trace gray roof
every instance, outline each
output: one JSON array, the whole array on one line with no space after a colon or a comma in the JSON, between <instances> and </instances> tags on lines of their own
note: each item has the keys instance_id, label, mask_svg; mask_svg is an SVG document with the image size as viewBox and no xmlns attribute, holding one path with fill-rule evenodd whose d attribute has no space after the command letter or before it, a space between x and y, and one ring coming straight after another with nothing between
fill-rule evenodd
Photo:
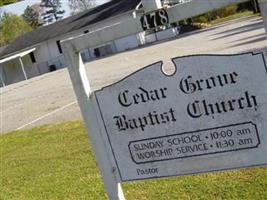
<instances>
[{"instance_id":1,"label":"gray roof","mask_svg":"<svg viewBox=\"0 0 267 200\"><path fill-rule=\"evenodd\" d=\"M109 2L83 12L78 14L64 19L53 24L41 27L31 32L25 34L21 36L14 41L5 48L0 54L0 58L3 58L10 54L17 52L21 50L29 48L37 44L48 40L82 28L99 22L104 21L111 17L117 16L126 12L133 10L138 4L142 0L113 0Z\"/></svg>"}]
</instances>

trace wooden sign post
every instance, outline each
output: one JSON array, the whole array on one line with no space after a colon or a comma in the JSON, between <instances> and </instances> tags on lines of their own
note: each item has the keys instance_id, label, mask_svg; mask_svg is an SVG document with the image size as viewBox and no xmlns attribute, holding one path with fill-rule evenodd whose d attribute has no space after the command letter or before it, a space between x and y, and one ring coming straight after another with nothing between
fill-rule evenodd
<instances>
[{"instance_id":1,"label":"wooden sign post","mask_svg":"<svg viewBox=\"0 0 267 200\"><path fill-rule=\"evenodd\" d=\"M244 167L263 165L267 165L267 73L266 58L263 53L254 54L252 53L236 55L201 55L172 58L176 69L175 74L167 75L162 69L162 62L154 63L116 83L97 91L92 91L81 56L80 51L87 47L89 41L91 47L116 39L143 31L143 28L156 27L158 22L152 24L147 20L144 27L145 17L155 16L143 14L134 18L129 18L122 22L103 29L92 32L80 37L70 39L62 42L64 54L75 93L92 142L98 164L110 199L125 199L120 183L124 181L130 181L172 176ZM236 0L213 1L209 0L203 2L193 1L183 5L164 9L164 14L154 11L170 23L205 12L214 8L218 8L240 1ZM266 3L262 1L262 8L266 10ZM149 4L147 0L145 6L149 11Z\"/></svg>"}]
</instances>

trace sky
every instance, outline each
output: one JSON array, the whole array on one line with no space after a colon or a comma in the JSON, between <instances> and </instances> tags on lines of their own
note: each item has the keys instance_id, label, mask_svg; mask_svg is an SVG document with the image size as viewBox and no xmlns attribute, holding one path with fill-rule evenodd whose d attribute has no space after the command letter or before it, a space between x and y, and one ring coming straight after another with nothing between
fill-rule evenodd
<instances>
[{"instance_id":1,"label":"sky","mask_svg":"<svg viewBox=\"0 0 267 200\"><path fill-rule=\"evenodd\" d=\"M1 12L10 12L17 15L22 15L24 11L28 5L32 5L36 3L38 3L42 0L25 0L18 3L11 4L6 6L0 6ZM62 8L66 11L64 17L66 17L70 14L70 10L68 6L68 0L61 0L62 4ZM109 0L96 0L96 3L99 5L104 3L108 1Z\"/></svg>"}]
</instances>

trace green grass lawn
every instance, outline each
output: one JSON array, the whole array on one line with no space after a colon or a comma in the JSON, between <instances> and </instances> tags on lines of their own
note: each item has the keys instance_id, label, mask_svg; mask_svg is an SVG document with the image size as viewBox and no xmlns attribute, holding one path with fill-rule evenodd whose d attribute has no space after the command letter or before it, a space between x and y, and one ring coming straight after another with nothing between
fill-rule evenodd
<instances>
[{"instance_id":1,"label":"green grass lawn","mask_svg":"<svg viewBox=\"0 0 267 200\"><path fill-rule=\"evenodd\" d=\"M90 199L94 200L103 199L107 199L101 177L99 173L88 137L86 131L82 122L70 122L56 125L47 125L29 130L12 132L1 136L0 141L1 164L0 185L0 200L16 199L20 200L65 199ZM252 200L267 200L267 168L255 168L197 175L153 180L128 183L122 184L127 200L163 199L175 200L210 199L224 199L239 200L243 199Z\"/></svg>"}]
</instances>

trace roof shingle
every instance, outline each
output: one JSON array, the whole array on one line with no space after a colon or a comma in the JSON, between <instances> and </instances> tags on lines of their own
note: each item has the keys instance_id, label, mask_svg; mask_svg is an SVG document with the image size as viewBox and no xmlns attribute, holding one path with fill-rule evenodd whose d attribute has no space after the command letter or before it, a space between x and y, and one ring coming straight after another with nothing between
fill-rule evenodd
<instances>
[{"instance_id":1,"label":"roof shingle","mask_svg":"<svg viewBox=\"0 0 267 200\"><path fill-rule=\"evenodd\" d=\"M132 10L137 6L140 0L113 0L109 2L83 12L46 26L41 27L33 31L23 35L18 38L10 44L0 53L0 57L3 58L7 55L17 52L21 50L29 48L37 44L48 40L65 34L99 22L106 20L111 17L119 15Z\"/></svg>"}]
</instances>

